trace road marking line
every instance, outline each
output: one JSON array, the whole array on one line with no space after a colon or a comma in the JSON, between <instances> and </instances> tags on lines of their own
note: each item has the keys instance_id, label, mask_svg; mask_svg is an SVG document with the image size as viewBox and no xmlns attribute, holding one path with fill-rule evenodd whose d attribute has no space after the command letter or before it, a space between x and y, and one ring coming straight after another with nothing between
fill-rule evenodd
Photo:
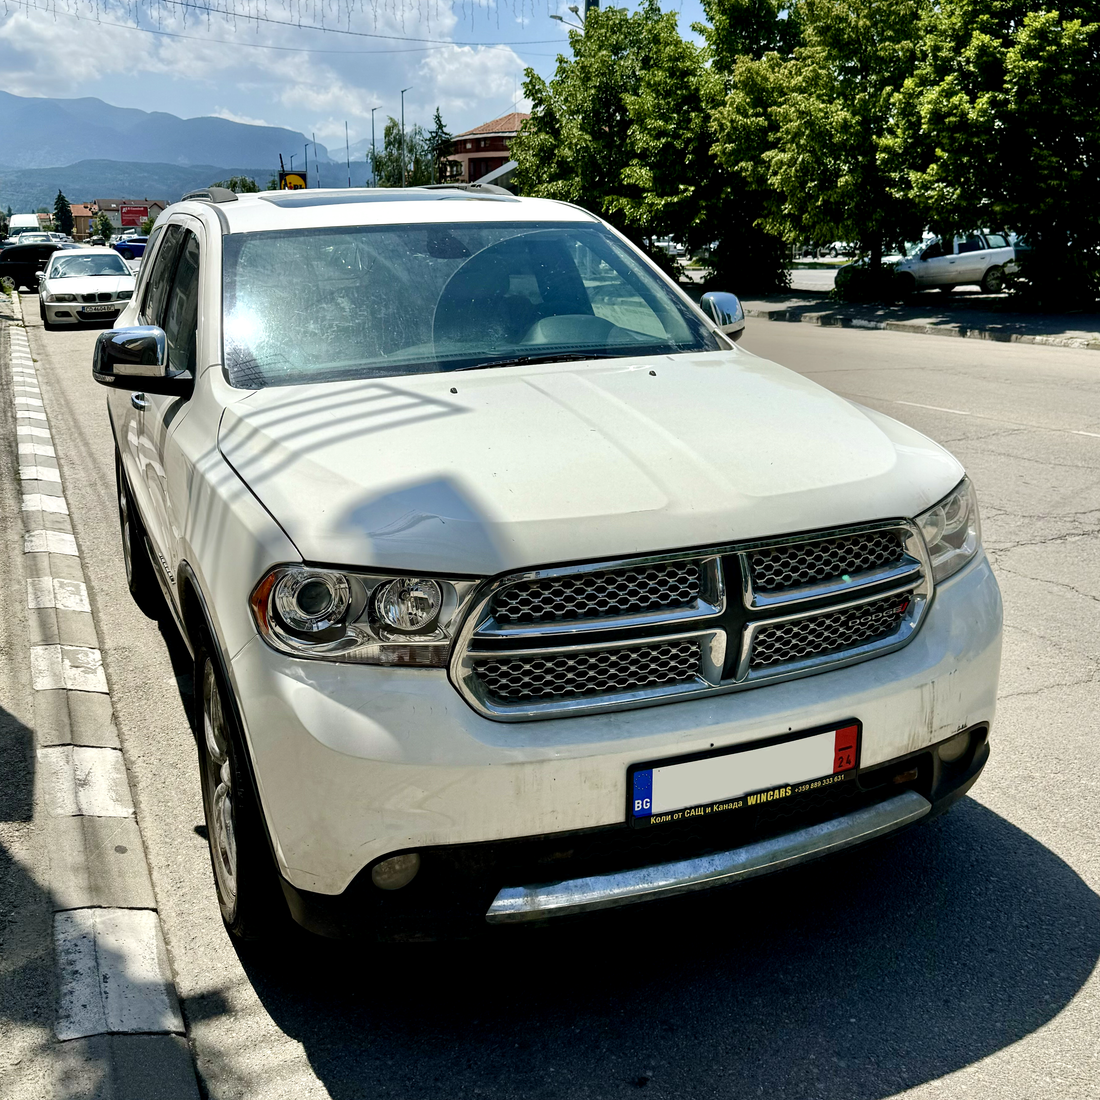
<instances>
[{"instance_id":1,"label":"road marking line","mask_svg":"<svg viewBox=\"0 0 1100 1100\"><path fill-rule=\"evenodd\" d=\"M49 553L72 556L78 556L78 550L74 536L69 533L49 530L38 530L24 534L24 553Z\"/></svg>"},{"instance_id":2,"label":"road marking line","mask_svg":"<svg viewBox=\"0 0 1100 1100\"><path fill-rule=\"evenodd\" d=\"M907 401L895 400L893 403L914 407L966 416L974 415L973 413L966 411L935 406Z\"/></svg>"},{"instance_id":3,"label":"road marking line","mask_svg":"<svg viewBox=\"0 0 1100 1100\"><path fill-rule=\"evenodd\" d=\"M80 909L55 914L54 922L55 940L60 967L60 1008L56 1029L57 1039L68 1040L104 1033L184 1033L183 1022L170 984L165 951L156 913L150 910Z\"/></svg>"},{"instance_id":4,"label":"road marking line","mask_svg":"<svg viewBox=\"0 0 1100 1100\"><path fill-rule=\"evenodd\" d=\"M1069 434L1073 434L1095 438L1100 438L1100 433L1097 433L1080 430L1067 429Z\"/></svg>"},{"instance_id":5,"label":"road marking line","mask_svg":"<svg viewBox=\"0 0 1100 1100\"><path fill-rule=\"evenodd\" d=\"M44 494L32 493L23 495L22 511L41 511L56 514L69 515L68 507L64 497Z\"/></svg>"},{"instance_id":6,"label":"road marking line","mask_svg":"<svg viewBox=\"0 0 1100 1100\"><path fill-rule=\"evenodd\" d=\"M134 809L121 750L109 748L62 745L39 749L37 755L41 773L43 793L49 813L54 816L82 816L116 818L133 817Z\"/></svg>"},{"instance_id":7,"label":"road marking line","mask_svg":"<svg viewBox=\"0 0 1100 1100\"><path fill-rule=\"evenodd\" d=\"M102 665L102 657L98 648L63 645L31 646L32 685L37 690L49 690L64 689L108 694L108 689Z\"/></svg>"},{"instance_id":8,"label":"road marking line","mask_svg":"<svg viewBox=\"0 0 1100 1100\"><path fill-rule=\"evenodd\" d=\"M21 480L33 480L60 483L61 477L58 468L34 465L19 466L19 476Z\"/></svg>"},{"instance_id":9,"label":"road marking line","mask_svg":"<svg viewBox=\"0 0 1100 1100\"><path fill-rule=\"evenodd\" d=\"M28 609L43 608L87 612L91 611L85 583L79 581L47 577L27 578Z\"/></svg>"},{"instance_id":10,"label":"road marking line","mask_svg":"<svg viewBox=\"0 0 1100 1100\"><path fill-rule=\"evenodd\" d=\"M56 453L53 447L49 445L36 443L18 443L18 454L40 457L51 457L56 458Z\"/></svg>"}]
</instances>

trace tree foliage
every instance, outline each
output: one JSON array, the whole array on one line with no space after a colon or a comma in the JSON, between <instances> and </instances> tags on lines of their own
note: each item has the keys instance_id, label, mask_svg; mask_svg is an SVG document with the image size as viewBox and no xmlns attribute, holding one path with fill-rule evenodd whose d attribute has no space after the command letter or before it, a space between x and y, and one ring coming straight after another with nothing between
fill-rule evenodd
<instances>
[{"instance_id":1,"label":"tree foliage","mask_svg":"<svg viewBox=\"0 0 1100 1100\"><path fill-rule=\"evenodd\" d=\"M260 189L256 181L252 177L244 176L233 176L226 180L215 182L210 186L224 188L237 193L258 193Z\"/></svg>"},{"instance_id":2,"label":"tree foliage","mask_svg":"<svg viewBox=\"0 0 1100 1100\"><path fill-rule=\"evenodd\" d=\"M391 115L387 120L384 130L382 150L376 152L373 159L372 171L381 187L417 186L433 182L433 152L430 146L428 133L418 123L406 127L404 142L404 177L402 171L401 123Z\"/></svg>"},{"instance_id":3,"label":"tree foliage","mask_svg":"<svg viewBox=\"0 0 1100 1100\"><path fill-rule=\"evenodd\" d=\"M72 235L75 223L70 204L60 189L59 190L54 205L53 222L58 231L68 236Z\"/></svg>"},{"instance_id":4,"label":"tree foliage","mask_svg":"<svg viewBox=\"0 0 1100 1100\"><path fill-rule=\"evenodd\" d=\"M110 240L115 231L113 226L106 212L99 212L95 218L92 226L91 235L101 237L105 242Z\"/></svg>"},{"instance_id":5,"label":"tree foliage","mask_svg":"<svg viewBox=\"0 0 1100 1100\"><path fill-rule=\"evenodd\" d=\"M461 173L461 162L449 159L453 137L442 120L440 109L437 105L434 114L432 128L426 135L426 144L432 158L433 176L432 182L443 182L458 177Z\"/></svg>"},{"instance_id":6,"label":"tree foliage","mask_svg":"<svg viewBox=\"0 0 1100 1100\"><path fill-rule=\"evenodd\" d=\"M1100 9L1092 2L1037 6L1024 0L945 0L926 11L916 69L905 85L898 141L910 158L913 199L930 224L945 234L984 226L1020 233L1034 249L1024 269L1033 295L1052 304L1095 299L1100 290L1100 208L1096 202L1096 181L1100 172L1100 117L1097 112L1097 90L1100 86Z\"/></svg>"}]
</instances>

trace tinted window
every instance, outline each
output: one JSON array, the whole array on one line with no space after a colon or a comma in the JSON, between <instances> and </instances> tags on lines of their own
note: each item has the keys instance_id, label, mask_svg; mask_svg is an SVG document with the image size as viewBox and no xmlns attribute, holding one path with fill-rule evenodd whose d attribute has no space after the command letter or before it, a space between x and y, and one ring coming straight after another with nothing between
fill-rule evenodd
<instances>
[{"instance_id":1,"label":"tinted window","mask_svg":"<svg viewBox=\"0 0 1100 1100\"><path fill-rule=\"evenodd\" d=\"M987 234L986 239L990 248L1004 248L1009 246L1006 239L1003 235L995 234Z\"/></svg>"},{"instance_id":2,"label":"tinted window","mask_svg":"<svg viewBox=\"0 0 1100 1100\"><path fill-rule=\"evenodd\" d=\"M937 240L927 247L921 256L922 260L929 260L945 256L950 254L949 250L945 248L944 244L941 240Z\"/></svg>"},{"instance_id":3,"label":"tinted window","mask_svg":"<svg viewBox=\"0 0 1100 1100\"><path fill-rule=\"evenodd\" d=\"M720 346L709 328L619 239L597 224L459 223L312 229L235 235L224 238L224 359L231 383L250 387L457 370L519 358L593 358L715 350Z\"/></svg>"},{"instance_id":4,"label":"tinted window","mask_svg":"<svg viewBox=\"0 0 1100 1100\"><path fill-rule=\"evenodd\" d=\"M977 235L972 234L964 239L960 238L958 241L958 250L959 254L980 251L986 247L981 237Z\"/></svg>"},{"instance_id":5,"label":"tinted window","mask_svg":"<svg viewBox=\"0 0 1100 1100\"><path fill-rule=\"evenodd\" d=\"M142 309L142 315L146 323L163 327L163 313L165 299L172 280L175 264L184 236L184 230L179 225L169 225L165 231L165 237L156 253L148 282L144 294Z\"/></svg>"},{"instance_id":6,"label":"tinted window","mask_svg":"<svg viewBox=\"0 0 1100 1100\"><path fill-rule=\"evenodd\" d=\"M169 353L169 369L174 372L184 370L195 372L199 278L199 244L194 234L185 231L183 245L180 251L173 284L167 300L163 327L166 335Z\"/></svg>"}]
</instances>

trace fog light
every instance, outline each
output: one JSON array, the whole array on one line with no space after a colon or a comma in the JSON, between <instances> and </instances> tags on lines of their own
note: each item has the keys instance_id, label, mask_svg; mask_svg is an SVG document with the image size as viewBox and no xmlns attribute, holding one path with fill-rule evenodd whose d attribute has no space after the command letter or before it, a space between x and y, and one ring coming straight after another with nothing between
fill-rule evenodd
<instances>
[{"instance_id":1,"label":"fog light","mask_svg":"<svg viewBox=\"0 0 1100 1100\"><path fill-rule=\"evenodd\" d=\"M420 868L420 855L414 852L402 854L382 861L372 869L371 876L373 884L383 890L397 890L406 886L414 879Z\"/></svg>"},{"instance_id":2,"label":"fog light","mask_svg":"<svg viewBox=\"0 0 1100 1100\"><path fill-rule=\"evenodd\" d=\"M940 745L937 750L940 760L946 763L956 762L964 756L970 747L971 736L969 732L964 732Z\"/></svg>"}]
</instances>

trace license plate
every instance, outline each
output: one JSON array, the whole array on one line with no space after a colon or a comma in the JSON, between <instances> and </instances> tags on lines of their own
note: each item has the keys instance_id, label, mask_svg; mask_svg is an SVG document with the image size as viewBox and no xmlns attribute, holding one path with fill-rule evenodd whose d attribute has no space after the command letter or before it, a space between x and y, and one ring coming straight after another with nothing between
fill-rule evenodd
<instances>
[{"instance_id":1,"label":"license plate","mask_svg":"<svg viewBox=\"0 0 1100 1100\"><path fill-rule=\"evenodd\" d=\"M81 311L89 313L94 312L118 312L118 305L85 305L81 307Z\"/></svg>"},{"instance_id":2,"label":"license plate","mask_svg":"<svg viewBox=\"0 0 1100 1100\"><path fill-rule=\"evenodd\" d=\"M706 754L633 766L628 770L628 820L635 826L653 825L694 819L732 811L742 811L822 789L853 778L858 770L861 727L857 721L849 720L826 729L787 735L732 751Z\"/></svg>"}]
</instances>

